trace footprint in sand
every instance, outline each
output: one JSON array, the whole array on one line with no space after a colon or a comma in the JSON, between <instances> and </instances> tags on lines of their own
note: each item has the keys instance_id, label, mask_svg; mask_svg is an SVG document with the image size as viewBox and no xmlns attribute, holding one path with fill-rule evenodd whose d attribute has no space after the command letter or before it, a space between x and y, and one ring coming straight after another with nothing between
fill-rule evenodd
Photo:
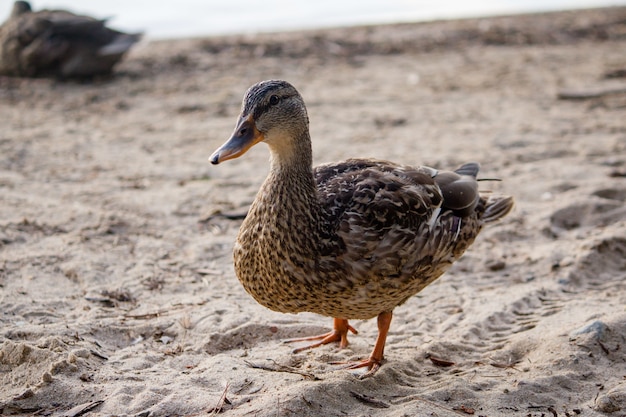
<instances>
[{"instance_id":1,"label":"footprint in sand","mask_svg":"<svg viewBox=\"0 0 626 417\"><path fill-rule=\"evenodd\" d=\"M592 193L592 198L585 201L571 204L554 212L550 218L550 228L553 233L558 236L562 230L571 230L586 227L598 227L607 226L626 219L626 206L623 201L626 201L626 189L608 188L598 190Z\"/></svg>"},{"instance_id":2,"label":"footprint in sand","mask_svg":"<svg viewBox=\"0 0 626 417\"><path fill-rule=\"evenodd\" d=\"M225 332L214 333L209 336L209 340L204 347L205 351L210 354L216 354L232 350L243 349L247 349L270 340L278 346L283 340L300 336L302 331L309 331L308 326L295 324L291 326L283 324L277 325L268 325L252 323L240 326ZM311 332L320 331L320 328L314 327Z\"/></svg>"},{"instance_id":3,"label":"footprint in sand","mask_svg":"<svg viewBox=\"0 0 626 417\"><path fill-rule=\"evenodd\" d=\"M618 286L626 286L626 236L615 235L600 239L592 244L590 248L581 256L577 260L569 275L560 282L566 284L583 289L587 288L604 289L616 288Z\"/></svg>"},{"instance_id":4,"label":"footprint in sand","mask_svg":"<svg viewBox=\"0 0 626 417\"><path fill-rule=\"evenodd\" d=\"M11 382L5 385L0 400L0 409L16 411L27 409L38 403L41 390L44 390L56 379L78 383L79 378L83 378L84 373L80 372L93 367L93 362L100 360L92 355L88 349L74 348L56 337L48 337L39 340L36 345L28 342L5 340L0 349L0 370L8 376ZM3 405L2 400L11 399Z\"/></svg>"}]
</instances>

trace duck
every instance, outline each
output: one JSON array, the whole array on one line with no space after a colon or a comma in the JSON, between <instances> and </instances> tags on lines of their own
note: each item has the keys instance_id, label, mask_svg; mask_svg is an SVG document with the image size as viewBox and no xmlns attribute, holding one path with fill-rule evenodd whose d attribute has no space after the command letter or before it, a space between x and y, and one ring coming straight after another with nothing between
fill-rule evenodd
<instances>
[{"instance_id":1,"label":"duck","mask_svg":"<svg viewBox=\"0 0 626 417\"><path fill-rule=\"evenodd\" d=\"M293 85L283 80L266 80L251 86L244 95L240 114L231 137L210 156L209 161L214 165L239 157L261 141L269 147L270 159L269 172L240 227L233 249L234 270L245 290L260 304L274 311L285 313L311 312L333 318L333 330L320 335L291 339L286 342L307 342L305 346L295 349L294 353L335 342L342 348L348 347L348 333L357 333L348 320L377 318L378 334L372 353L366 359L344 363L346 369L365 368L362 378L375 374L383 363L385 345L394 310L441 276L470 246L484 225L497 221L510 212L514 204L513 198L478 191L479 163L469 162L450 172L423 166L411 166L370 158L354 158L313 167L312 150L308 113L303 98Z\"/></svg>"},{"instance_id":2,"label":"duck","mask_svg":"<svg viewBox=\"0 0 626 417\"><path fill-rule=\"evenodd\" d=\"M19 77L53 77L62 79L75 78L90 78L109 74L130 48L141 39L141 33L129 34L111 29L106 26L107 21L79 15L63 10L47 10L33 11L30 4L25 1L15 1L9 18L0 26L0 75Z\"/></svg>"}]
</instances>

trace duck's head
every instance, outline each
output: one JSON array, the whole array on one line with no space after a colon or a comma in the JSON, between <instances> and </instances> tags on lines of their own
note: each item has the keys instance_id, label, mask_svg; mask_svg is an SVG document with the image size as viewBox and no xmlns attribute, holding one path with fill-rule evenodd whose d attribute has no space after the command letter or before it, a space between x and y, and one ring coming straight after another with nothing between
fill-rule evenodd
<instances>
[{"instance_id":1,"label":"duck's head","mask_svg":"<svg viewBox=\"0 0 626 417\"><path fill-rule=\"evenodd\" d=\"M21 15L32 11L32 9L30 5L27 1L16 1L14 3L10 17L16 17L21 16Z\"/></svg>"},{"instance_id":2,"label":"duck's head","mask_svg":"<svg viewBox=\"0 0 626 417\"><path fill-rule=\"evenodd\" d=\"M242 109L235 128L230 138L208 158L213 165L243 155L246 151L259 142L264 142L269 145L272 153L284 158L296 153L303 146L310 148L310 141L308 131L308 118L305 106L302 98L296 89L286 81L276 80L268 80L256 84L249 88L243 98Z\"/></svg>"}]
</instances>

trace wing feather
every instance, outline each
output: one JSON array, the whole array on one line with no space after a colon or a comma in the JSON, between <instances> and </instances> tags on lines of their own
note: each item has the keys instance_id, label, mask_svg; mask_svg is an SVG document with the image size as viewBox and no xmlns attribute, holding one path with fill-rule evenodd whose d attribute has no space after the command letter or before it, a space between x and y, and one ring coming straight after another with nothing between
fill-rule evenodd
<instances>
[{"instance_id":1,"label":"wing feather","mask_svg":"<svg viewBox=\"0 0 626 417\"><path fill-rule=\"evenodd\" d=\"M331 254L341 260L351 269L348 273L358 281L376 281L388 277L401 276L412 269L409 265L417 264L426 244L431 244L431 222L439 211L444 198L434 179L436 172L429 168L411 168L382 161L366 160L349 160L343 163L319 166L315 171L320 201L329 235L342 242L334 249L340 252Z\"/></svg>"}]
</instances>

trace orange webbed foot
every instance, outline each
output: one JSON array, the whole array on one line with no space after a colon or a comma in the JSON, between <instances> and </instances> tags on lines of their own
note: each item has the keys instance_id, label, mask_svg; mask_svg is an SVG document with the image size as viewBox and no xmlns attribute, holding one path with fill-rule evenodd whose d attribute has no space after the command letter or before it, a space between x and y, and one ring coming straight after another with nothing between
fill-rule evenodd
<instances>
[{"instance_id":1,"label":"orange webbed foot","mask_svg":"<svg viewBox=\"0 0 626 417\"><path fill-rule=\"evenodd\" d=\"M383 360L384 349L388 332L392 318L392 312L383 312L378 315L378 327L379 333L372 353L368 359L355 362L334 363L337 364L348 364L344 369L352 370L367 367L368 371L358 377L361 379L368 378L376 373L380 367Z\"/></svg>"},{"instance_id":2,"label":"orange webbed foot","mask_svg":"<svg viewBox=\"0 0 626 417\"><path fill-rule=\"evenodd\" d=\"M382 357L381 359L370 357L369 358L353 362L332 362L331 365L347 365L341 369L351 370L368 367L368 369L364 374L359 375L359 379L364 379L370 377L376 373L380 369L382 361Z\"/></svg>"},{"instance_id":3,"label":"orange webbed foot","mask_svg":"<svg viewBox=\"0 0 626 417\"><path fill-rule=\"evenodd\" d=\"M333 365L348 365L344 369L352 370L367 367L368 371L358 377L361 379L368 378L376 373L381 366L386 340L392 317L392 312L383 312L378 315L378 336L370 358L355 362L332 362ZM292 353L296 353L326 344L339 341L341 348L345 348L348 344L347 335L349 331L357 335L356 330L348 324L348 320L344 319L334 318L334 327L332 331L318 336L309 337L286 340L287 343L306 341L316 341L315 343L296 349Z\"/></svg>"},{"instance_id":4,"label":"orange webbed foot","mask_svg":"<svg viewBox=\"0 0 626 417\"><path fill-rule=\"evenodd\" d=\"M348 320L344 319L334 318L333 330L327 333L315 336L301 338L297 338L285 340L285 343L294 343L308 341L318 341L303 347L294 349L292 353L297 353L327 344L335 342L339 342L340 349L346 348L348 345L347 335L349 331L354 334L358 334L357 330L348 324Z\"/></svg>"}]
</instances>

